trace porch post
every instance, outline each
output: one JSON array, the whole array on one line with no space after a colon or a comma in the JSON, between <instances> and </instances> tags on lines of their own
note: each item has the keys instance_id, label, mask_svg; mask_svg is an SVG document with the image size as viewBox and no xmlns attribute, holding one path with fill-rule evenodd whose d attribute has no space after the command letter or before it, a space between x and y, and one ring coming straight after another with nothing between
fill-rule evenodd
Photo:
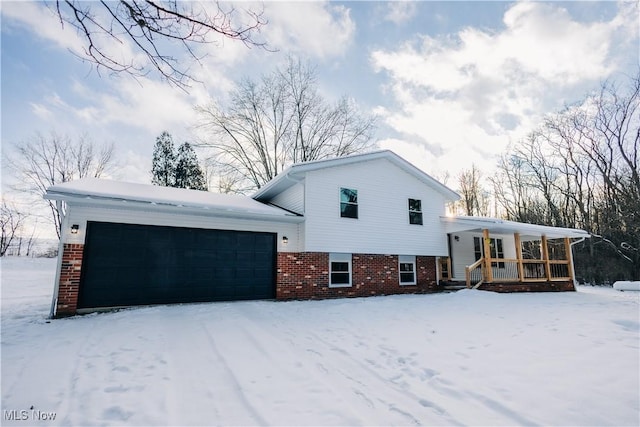
<instances>
[{"instance_id":1,"label":"porch post","mask_svg":"<svg viewBox=\"0 0 640 427\"><path fill-rule=\"evenodd\" d=\"M568 264L567 263L569 277L573 285L575 286L574 277L574 269L572 259L572 254L571 249L570 240L569 236L564 238L565 250L566 256Z\"/></svg>"},{"instance_id":2,"label":"porch post","mask_svg":"<svg viewBox=\"0 0 640 427\"><path fill-rule=\"evenodd\" d=\"M515 232L517 233L514 233L514 240L516 248L516 254L518 274L518 277L521 282L524 281L524 275L522 258L522 249L520 237L519 233Z\"/></svg>"},{"instance_id":3,"label":"porch post","mask_svg":"<svg viewBox=\"0 0 640 427\"><path fill-rule=\"evenodd\" d=\"M493 275L491 261L490 239L489 234L489 229L483 229L484 260L485 266L486 276L486 280L489 284L493 282Z\"/></svg>"},{"instance_id":4,"label":"porch post","mask_svg":"<svg viewBox=\"0 0 640 427\"><path fill-rule=\"evenodd\" d=\"M542 235L542 252L545 268L545 274L548 281L551 281L551 274L550 261L549 256L548 243L546 235Z\"/></svg>"}]
</instances>

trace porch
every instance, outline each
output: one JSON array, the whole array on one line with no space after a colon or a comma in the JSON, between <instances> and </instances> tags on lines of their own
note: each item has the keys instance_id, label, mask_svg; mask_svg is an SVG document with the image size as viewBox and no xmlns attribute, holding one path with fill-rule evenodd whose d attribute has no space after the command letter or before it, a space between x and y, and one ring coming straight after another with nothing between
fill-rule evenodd
<instances>
[{"instance_id":1,"label":"porch","mask_svg":"<svg viewBox=\"0 0 640 427\"><path fill-rule=\"evenodd\" d=\"M588 233L581 230L532 225L489 218L465 217L444 218L450 231L449 238L450 256L441 258L439 262L440 280L451 286L505 292L574 291L574 276L575 276L571 250L572 239L589 237ZM459 266L455 268L452 264L457 257Z\"/></svg>"}]
</instances>

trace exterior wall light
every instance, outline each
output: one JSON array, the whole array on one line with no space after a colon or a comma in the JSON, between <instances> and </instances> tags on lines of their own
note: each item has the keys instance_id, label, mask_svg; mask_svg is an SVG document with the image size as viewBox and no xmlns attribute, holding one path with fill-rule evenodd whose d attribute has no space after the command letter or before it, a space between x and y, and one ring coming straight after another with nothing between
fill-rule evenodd
<instances>
[{"instance_id":1,"label":"exterior wall light","mask_svg":"<svg viewBox=\"0 0 640 427\"><path fill-rule=\"evenodd\" d=\"M454 237L454 238L456 242L460 240L459 236L457 235L455 236Z\"/></svg>"},{"instance_id":2,"label":"exterior wall light","mask_svg":"<svg viewBox=\"0 0 640 427\"><path fill-rule=\"evenodd\" d=\"M289 240L288 241L288 237L284 236L282 238L282 243L283 245L287 245Z\"/></svg>"},{"instance_id":3,"label":"exterior wall light","mask_svg":"<svg viewBox=\"0 0 640 427\"><path fill-rule=\"evenodd\" d=\"M79 225L77 224L73 224L71 227L71 234L77 234L79 230Z\"/></svg>"}]
</instances>

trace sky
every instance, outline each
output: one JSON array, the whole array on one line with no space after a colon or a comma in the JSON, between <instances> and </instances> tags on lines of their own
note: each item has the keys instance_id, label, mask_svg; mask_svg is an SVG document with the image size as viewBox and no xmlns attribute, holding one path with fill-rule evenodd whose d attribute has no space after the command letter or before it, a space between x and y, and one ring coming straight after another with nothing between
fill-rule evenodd
<instances>
[{"instance_id":1,"label":"sky","mask_svg":"<svg viewBox=\"0 0 640 427\"><path fill-rule=\"evenodd\" d=\"M319 91L331 102L344 95L353 98L363 113L377 115L376 147L393 150L436 178L449 177L447 184L456 189L456 174L474 164L489 175L500 154L535 128L542 118L598 89L602 81L635 74L639 68L640 47L638 2L500 2L429 1L419 2L292 2L236 3L236 7L262 9L268 22L258 35L271 49L250 48L230 39L206 46L198 53L208 55L199 63L189 64L199 81L187 93L160 80L156 73L136 79L99 70L71 53L82 51L83 41L71 27L64 26L43 3L1 1L1 130L3 157L18 142L53 131L75 137L87 134L95 143L114 142L120 166L112 178L149 184L152 152L156 137L166 129L177 143L194 140L198 116L193 107L227 100L236 82L271 72L292 54L317 66ZM138 56L129 42L108 48L125 58ZM3 166L3 192L14 179Z\"/></svg>"}]
</instances>

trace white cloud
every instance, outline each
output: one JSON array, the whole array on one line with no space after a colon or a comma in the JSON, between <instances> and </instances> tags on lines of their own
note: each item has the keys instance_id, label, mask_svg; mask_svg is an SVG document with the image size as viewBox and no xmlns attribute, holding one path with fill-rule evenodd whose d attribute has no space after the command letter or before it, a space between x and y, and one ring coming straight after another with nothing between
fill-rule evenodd
<instances>
[{"instance_id":1,"label":"white cloud","mask_svg":"<svg viewBox=\"0 0 640 427\"><path fill-rule=\"evenodd\" d=\"M32 109L33 113L37 116L46 121L49 121L53 116L53 114L49 108L48 108L44 105L40 103L32 103L34 102L28 104L32 107Z\"/></svg>"},{"instance_id":2,"label":"white cloud","mask_svg":"<svg viewBox=\"0 0 640 427\"><path fill-rule=\"evenodd\" d=\"M332 4L328 2L266 2L265 7L265 13L269 22L265 29L265 37L272 48L285 50L320 59L343 54L351 44L356 29L355 22L351 19L349 9L343 6Z\"/></svg>"},{"instance_id":3,"label":"white cloud","mask_svg":"<svg viewBox=\"0 0 640 427\"><path fill-rule=\"evenodd\" d=\"M413 1L392 1L387 4L385 20L390 21L398 25L405 23L412 19L415 15L417 11L417 4Z\"/></svg>"},{"instance_id":4,"label":"white cloud","mask_svg":"<svg viewBox=\"0 0 640 427\"><path fill-rule=\"evenodd\" d=\"M69 50L81 58L88 58L85 51L88 49L87 42L73 26L67 22L61 23L60 19L55 12L55 6L51 3L49 7L38 2L19 1L15 2L3 2L2 7L3 18L9 18L9 23L20 25L27 28L39 37L54 43L57 47ZM123 64L137 64L144 67L148 61L144 55L134 51L128 38L120 36L117 28L111 31L115 37L102 31L92 30L92 42L107 58L111 58ZM108 22L110 18L104 9L100 7L98 3L86 3L80 7L91 7L91 13L98 17L103 16L104 22ZM67 17L71 12L62 4L60 8L62 14Z\"/></svg>"},{"instance_id":5,"label":"white cloud","mask_svg":"<svg viewBox=\"0 0 640 427\"><path fill-rule=\"evenodd\" d=\"M55 16L53 11L39 3L22 1L11 1L7 2L2 2L1 12L4 18L9 18L9 21L3 21L19 25L28 29L42 38L53 42L59 47L77 52L82 50L83 42L81 38L73 31L69 28L63 28L60 22Z\"/></svg>"},{"instance_id":6,"label":"white cloud","mask_svg":"<svg viewBox=\"0 0 640 427\"><path fill-rule=\"evenodd\" d=\"M504 150L509 143L525 136L537 123L543 114L556 110L595 86L619 67L625 51L615 40L638 38L638 26L628 35L629 10L621 8L618 15L610 21L585 23L576 22L562 7L534 2L515 4L504 13L505 28L498 32L468 27L455 34L437 38L422 36L418 45L409 42L392 51L374 51L370 57L376 70L388 73L390 80L388 87L401 111L382 111L386 123L406 138L423 143L437 158L438 167L453 170L469 167L472 162L493 168L494 156Z\"/></svg>"}]
</instances>

